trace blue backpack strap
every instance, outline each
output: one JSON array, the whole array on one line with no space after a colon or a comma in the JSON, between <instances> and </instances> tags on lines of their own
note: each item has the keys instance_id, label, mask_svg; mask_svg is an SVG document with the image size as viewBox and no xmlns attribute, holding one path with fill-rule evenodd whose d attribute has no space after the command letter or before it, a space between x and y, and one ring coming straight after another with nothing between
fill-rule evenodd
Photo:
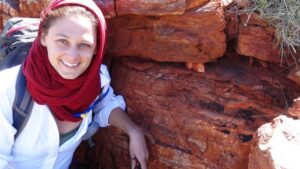
<instances>
[{"instance_id":1,"label":"blue backpack strap","mask_svg":"<svg viewBox=\"0 0 300 169\"><path fill-rule=\"evenodd\" d=\"M98 130L99 128L99 124L96 123L94 119L95 113L97 112L93 112L93 117L92 121L88 126L87 132L84 134L82 138L88 142L90 148L96 145L95 144L95 143L92 137ZM93 104L91 104L90 108L86 109L89 110L95 109L94 108L95 106L102 101L104 97L106 97L110 90L109 91L109 87L104 93L99 96Z\"/></svg>"},{"instance_id":2,"label":"blue backpack strap","mask_svg":"<svg viewBox=\"0 0 300 169\"><path fill-rule=\"evenodd\" d=\"M12 110L13 114L13 126L17 131L17 133L15 135L15 141L16 139L22 131L26 124L32 111L33 104L33 100L28 91L27 90L26 84L26 80L24 75L22 71L22 66L21 66L17 76L16 87L15 85L16 91L16 92Z\"/></svg>"}]
</instances>

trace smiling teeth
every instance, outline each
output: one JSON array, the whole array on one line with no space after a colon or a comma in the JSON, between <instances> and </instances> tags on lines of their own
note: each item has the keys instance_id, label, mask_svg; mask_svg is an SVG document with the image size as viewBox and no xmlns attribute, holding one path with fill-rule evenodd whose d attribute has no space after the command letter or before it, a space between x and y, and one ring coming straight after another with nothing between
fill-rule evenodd
<instances>
[{"instance_id":1,"label":"smiling teeth","mask_svg":"<svg viewBox=\"0 0 300 169\"><path fill-rule=\"evenodd\" d=\"M64 65L68 66L69 67L76 67L78 64L79 63L75 64L71 64L64 61L62 61Z\"/></svg>"}]
</instances>

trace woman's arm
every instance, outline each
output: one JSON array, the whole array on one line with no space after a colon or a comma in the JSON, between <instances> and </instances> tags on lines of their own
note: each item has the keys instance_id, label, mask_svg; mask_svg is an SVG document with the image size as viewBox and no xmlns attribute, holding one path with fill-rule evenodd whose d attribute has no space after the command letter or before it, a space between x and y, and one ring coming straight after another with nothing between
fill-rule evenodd
<instances>
[{"instance_id":1,"label":"woman's arm","mask_svg":"<svg viewBox=\"0 0 300 169\"><path fill-rule=\"evenodd\" d=\"M113 88L110 87L110 82L111 80L106 66L101 64L101 73L100 73L102 89L102 94L106 93L107 90L109 90L107 95L103 98L101 102L96 105L93 112L97 112L94 118L97 123L102 127L106 127L107 126L112 125L122 130L128 134L130 138L130 143L129 147L131 159L132 167L135 168L136 164L136 158L143 169L147 169L148 151L144 135L140 127L137 126L127 115L124 111L126 107L125 101L122 96L115 96Z\"/></svg>"},{"instance_id":2,"label":"woman's arm","mask_svg":"<svg viewBox=\"0 0 300 169\"><path fill-rule=\"evenodd\" d=\"M129 147L131 159L132 167L133 169L137 166L135 159L137 159L137 160L141 166L142 169L147 169L148 154L148 150L144 136L143 132L140 127L137 126L127 115L123 110L119 108L114 108L110 114L109 119L109 123L114 126L119 128L125 132L129 135L130 141Z\"/></svg>"}]
</instances>

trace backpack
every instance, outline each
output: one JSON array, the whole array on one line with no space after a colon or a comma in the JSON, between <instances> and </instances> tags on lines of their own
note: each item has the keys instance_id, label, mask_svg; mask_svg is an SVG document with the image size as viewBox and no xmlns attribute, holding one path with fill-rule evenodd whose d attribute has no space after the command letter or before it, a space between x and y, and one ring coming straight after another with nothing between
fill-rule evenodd
<instances>
[{"instance_id":1,"label":"backpack","mask_svg":"<svg viewBox=\"0 0 300 169\"><path fill-rule=\"evenodd\" d=\"M0 37L0 71L17 65L21 64L27 55L32 44L32 43L37 36L40 19L36 18L11 18L6 22L2 33Z\"/></svg>"},{"instance_id":2,"label":"backpack","mask_svg":"<svg viewBox=\"0 0 300 169\"><path fill-rule=\"evenodd\" d=\"M27 56L32 43L37 36L40 19L36 18L11 18L6 22L2 33L0 37L0 71L14 66L22 64ZM34 101L27 90L25 77L20 69L17 76L16 86L15 87L16 91L15 98L13 104L12 110L13 114L13 126L17 131L15 135L15 141L26 125L31 113ZM84 141L86 139L90 146L93 146L94 144L92 137L97 131L99 127L93 120L88 129L87 132L83 137ZM90 109L98 103L108 94L108 89L104 94L97 98L97 100L92 104Z\"/></svg>"},{"instance_id":3,"label":"backpack","mask_svg":"<svg viewBox=\"0 0 300 169\"><path fill-rule=\"evenodd\" d=\"M24 61L34 40L37 36L38 31L38 27L40 20L36 18L11 18L5 23L4 28L0 37L0 71L14 66L19 65ZM16 89L15 99L14 100L12 109L13 113L13 127L18 130L15 135L15 139L18 137L22 130L25 126L32 110L33 105L33 101L30 95L27 90L25 77L20 69L17 76Z\"/></svg>"}]
</instances>

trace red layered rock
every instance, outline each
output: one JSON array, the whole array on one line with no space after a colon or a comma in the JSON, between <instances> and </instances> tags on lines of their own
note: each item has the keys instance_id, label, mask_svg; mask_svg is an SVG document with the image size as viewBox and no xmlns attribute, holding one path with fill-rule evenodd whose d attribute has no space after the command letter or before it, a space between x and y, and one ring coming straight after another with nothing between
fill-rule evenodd
<instances>
[{"instance_id":1,"label":"red layered rock","mask_svg":"<svg viewBox=\"0 0 300 169\"><path fill-rule=\"evenodd\" d=\"M44 7L45 7L52 1L50 0L20 0L19 3L20 13L19 11L19 16L26 17L40 17L40 13Z\"/></svg>"},{"instance_id":2,"label":"red layered rock","mask_svg":"<svg viewBox=\"0 0 300 169\"><path fill-rule=\"evenodd\" d=\"M275 42L274 34L268 32L264 29L260 27L252 26L240 26L239 31L237 42L237 53L241 55L249 56L257 58L261 60L279 63L283 60L280 56L280 51L277 47L276 49L274 42Z\"/></svg>"},{"instance_id":3,"label":"red layered rock","mask_svg":"<svg viewBox=\"0 0 300 169\"><path fill-rule=\"evenodd\" d=\"M295 99L294 98L293 104L288 110L288 114L293 117L295 117L299 119L300 117L300 97L299 97Z\"/></svg>"},{"instance_id":4,"label":"red layered rock","mask_svg":"<svg viewBox=\"0 0 300 169\"><path fill-rule=\"evenodd\" d=\"M226 19L227 23L226 28L226 32L229 40L233 40L237 43L235 45L237 53L241 55L253 57L261 60L278 63L282 63L284 61L281 57L279 49L275 42L276 42L275 34L274 29L270 27L267 23L256 15L252 15L250 16L245 14L239 15L235 13L230 13L233 11L228 11L226 14Z\"/></svg>"},{"instance_id":5,"label":"red layered rock","mask_svg":"<svg viewBox=\"0 0 300 169\"><path fill-rule=\"evenodd\" d=\"M210 0L177 0L151 1L141 0L137 2L136 0L125 0L121 1L107 0L94 0L99 7L100 7L104 14L106 18L110 18L119 15L133 14L144 15L160 15L179 14L183 14L187 8L188 9L198 7L208 2ZM20 10L20 15L30 17L39 17L39 13L42 8L50 1L48 0L39 1L37 0L21 0L16 4Z\"/></svg>"},{"instance_id":6,"label":"red layered rock","mask_svg":"<svg viewBox=\"0 0 300 169\"><path fill-rule=\"evenodd\" d=\"M13 17L14 17L18 16L18 12L17 11L15 7L14 9L14 2L8 3L10 2L2 1L0 3L0 30L4 29L3 28L4 23L9 19Z\"/></svg>"},{"instance_id":7,"label":"red layered rock","mask_svg":"<svg viewBox=\"0 0 300 169\"><path fill-rule=\"evenodd\" d=\"M117 15L115 8L115 1L113 0L94 0L95 2L102 11L105 17L105 18L109 18L114 17Z\"/></svg>"},{"instance_id":8,"label":"red layered rock","mask_svg":"<svg viewBox=\"0 0 300 169\"><path fill-rule=\"evenodd\" d=\"M120 15L128 14L147 15L156 15L175 14L183 14L185 10L185 0L162 0L158 1L140 0L137 3L137 0L126 0L124 1L117 1L116 5L117 13Z\"/></svg>"},{"instance_id":9,"label":"red layered rock","mask_svg":"<svg viewBox=\"0 0 300 169\"><path fill-rule=\"evenodd\" d=\"M185 5L186 9L189 9L197 7L197 8L201 8L201 6L208 2L210 2L210 0L185 0ZM216 2L218 2L217 0Z\"/></svg>"},{"instance_id":10,"label":"red layered rock","mask_svg":"<svg viewBox=\"0 0 300 169\"><path fill-rule=\"evenodd\" d=\"M124 0L120 1L108 0L94 0L97 4L102 10L106 18L109 18L114 17L118 15L126 15L130 14L143 15L169 15L182 14L188 9L198 7L208 2L210 0L164 0L156 1L138 0L140 1L132 0Z\"/></svg>"},{"instance_id":11,"label":"red layered rock","mask_svg":"<svg viewBox=\"0 0 300 169\"><path fill-rule=\"evenodd\" d=\"M113 64L113 80L116 91L124 96L128 106L127 110L131 118L143 127L147 134L150 151L149 169L182 168L190 168L194 169L205 168L222 169L226 168L235 169L245 168L248 164L248 158L253 135L258 127L280 114L285 112L286 104L290 104L300 93L299 87L293 82L287 79L285 74L279 72L281 68L274 65L267 70L261 67L251 66L240 58L223 58L216 63L206 64L206 73L198 73L187 71L183 64L158 63L136 59L125 59ZM105 146L98 149L98 159L106 160L98 162L104 165L106 169L115 168L129 168L130 162L128 154L128 138L123 132L110 128L97 135L95 140L106 140L100 143Z\"/></svg>"},{"instance_id":12,"label":"red layered rock","mask_svg":"<svg viewBox=\"0 0 300 169\"><path fill-rule=\"evenodd\" d=\"M289 108L288 113L292 116L298 118L300 118L300 97L299 97L295 99L294 98L293 105ZM299 85L300 85L300 72L298 66L296 66L289 72L288 77L288 78L294 81Z\"/></svg>"},{"instance_id":13,"label":"red layered rock","mask_svg":"<svg viewBox=\"0 0 300 169\"><path fill-rule=\"evenodd\" d=\"M169 14L175 15L179 15L184 13L186 9L197 7L198 7L204 4L210 0L161 0L157 1L141 0L124 0L122 1L116 1L116 8L118 15L132 14L143 15L171 15Z\"/></svg>"},{"instance_id":14,"label":"red layered rock","mask_svg":"<svg viewBox=\"0 0 300 169\"><path fill-rule=\"evenodd\" d=\"M115 56L136 56L163 62L194 62L203 63L212 61L220 57L224 54L226 46L224 30L225 26L225 22L223 18L222 10L217 3L210 3L199 9L191 10L182 15L175 16L171 15L163 16L140 16L132 15L120 17L116 17L108 20L108 33L107 54Z\"/></svg>"}]
</instances>

